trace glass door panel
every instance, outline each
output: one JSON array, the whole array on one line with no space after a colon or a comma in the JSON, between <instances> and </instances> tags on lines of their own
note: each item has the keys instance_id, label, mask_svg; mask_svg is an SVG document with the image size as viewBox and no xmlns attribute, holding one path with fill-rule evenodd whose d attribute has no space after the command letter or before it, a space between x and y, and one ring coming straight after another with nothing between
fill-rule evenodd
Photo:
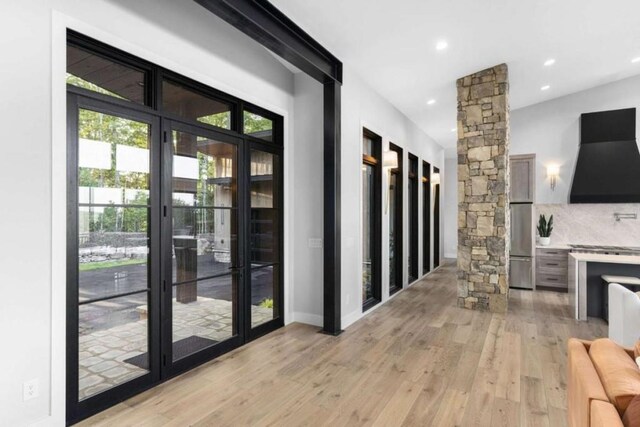
<instances>
[{"instance_id":1,"label":"glass door panel","mask_svg":"<svg viewBox=\"0 0 640 427\"><path fill-rule=\"evenodd\" d=\"M172 329L171 338L171 353L173 362L196 354L238 335L238 293L239 281L238 248L237 145L219 140L213 133L194 129L190 131L172 130L171 159L172 168L171 181L171 207L170 248L172 289L171 294Z\"/></svg>"},{"instance_id":2,"label":"glass door panel","mask_svg":"<svg viewBox=\"0 0 640 427\"><path fill-rule=\"evenodd\" d=\"M148 308L150 295L150 267L151 209L149 188L151 184L151 124L85 108L79 108L77 119L77 194L76 228L77 258L76 268L78 304L78 400L82 401L150 372L148 356L149 348Z\"/></svg>"},{"instance_id":3,"label":"glass door panel","mask_svg":"<svg viewBox=\"0 0 640 427\"><path fill-rule=\"evenodd\" d=\"M280 317L280 280L279 271L281 244L280 240L281 196L281 168L279 155L253 148L250 152L250 221L249 249L250 257L250 299L251 327L254 328Z\"/></svg>"}]
</instances>

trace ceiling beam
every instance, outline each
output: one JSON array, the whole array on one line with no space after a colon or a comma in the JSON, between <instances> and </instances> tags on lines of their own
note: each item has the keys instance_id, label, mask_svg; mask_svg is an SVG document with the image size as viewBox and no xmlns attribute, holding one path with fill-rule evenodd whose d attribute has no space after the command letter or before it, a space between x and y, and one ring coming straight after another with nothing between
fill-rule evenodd
<instances>
[{"instance_id":1,"label":"ceiling beam","mask_svg":"<svg viewBox=\"0 0 640 427\"><path fill-rule=\"evenodd\" d=\"M323 84L330 79L342 84L342 63L326 49L269 2L265 0L195 0L196 2L278 55Z\"/></svg>"}]
</instances>

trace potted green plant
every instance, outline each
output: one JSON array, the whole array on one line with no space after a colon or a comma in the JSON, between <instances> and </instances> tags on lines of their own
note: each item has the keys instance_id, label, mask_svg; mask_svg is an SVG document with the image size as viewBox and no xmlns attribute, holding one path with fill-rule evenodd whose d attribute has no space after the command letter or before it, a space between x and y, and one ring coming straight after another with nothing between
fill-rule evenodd
<instances>
[{"instance_id":1,"label":"potted green plant","mask_svg":"<svg viewBox=\"0 0 640 427\"><path fill-rule=\"evenodd\" d=\"M550 245L550 238L553 228L553 215L550 215L548 222L544 214L540 214L537 229L539 236L539 241L541 245L546 246Z\"/></svg>"}]
</instances>

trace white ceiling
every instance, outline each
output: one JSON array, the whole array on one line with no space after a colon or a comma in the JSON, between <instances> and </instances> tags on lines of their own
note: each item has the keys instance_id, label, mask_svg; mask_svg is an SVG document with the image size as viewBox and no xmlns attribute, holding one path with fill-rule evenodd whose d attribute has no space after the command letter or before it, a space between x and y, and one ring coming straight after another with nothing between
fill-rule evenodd
<instances>
[{"instance_id":1,"label":"white ceiling","mask_svg":"<svg viewBox=\"0 0 640 427\"><path fill-rule=\"evenodd\" d=\"M275 5L362 77L374 88L446 148L455 146L456 134L450 130L456 126L456 79L503 62L509 65L511 109L515 109L579 91L640 73L640 62L631 63L631 58L640 57L640 0L348 0L270 0ZM439 40L447 40L448 48L440 52L434 47ZM557 61L553 66L546 67L542 64L551 57ZM547 91L539 90L543 85L551 85ZM436 99L436 104L426 105L429 99Z\"/></svg>"}]
</instances>

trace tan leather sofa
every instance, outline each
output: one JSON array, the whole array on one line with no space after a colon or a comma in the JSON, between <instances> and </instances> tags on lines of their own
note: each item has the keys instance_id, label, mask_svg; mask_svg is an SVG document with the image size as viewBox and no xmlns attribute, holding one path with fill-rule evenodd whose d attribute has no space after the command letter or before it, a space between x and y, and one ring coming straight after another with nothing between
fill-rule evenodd
<instances>
[{"instance_id":1,"label":"tan leather sofa","mask_svg":"<svg viewBox=\"0 0 640 427\"><path fill-rule=\"evenodd\" d=\"M589 353L591 342L571 338L568 343L568 376L567 409L568 422L570 427L623 427L623 425L619 411L609 398L602 383ZM624 350L633 362L633 350L624 349Z\"/></svg>"}]
</instances>

